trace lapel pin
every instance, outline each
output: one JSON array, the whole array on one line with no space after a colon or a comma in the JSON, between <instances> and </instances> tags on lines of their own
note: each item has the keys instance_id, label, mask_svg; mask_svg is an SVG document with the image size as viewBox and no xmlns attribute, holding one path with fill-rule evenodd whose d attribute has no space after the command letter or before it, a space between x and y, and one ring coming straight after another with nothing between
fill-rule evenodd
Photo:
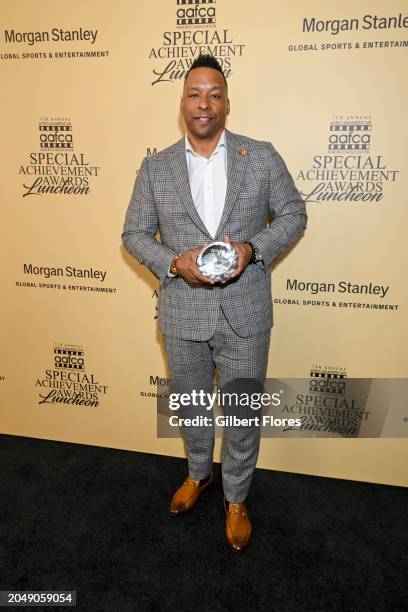
<instances>
[{"instance_id":1,"label":"lapel pin","mask_svg":"<svg viewBox=\"0 0 408 612\"><path fill-rule=\"evenodd\" d=\"M240 148L239 151L240 156L246 156L247 154L247 152L245 148Z\"/></svg>"}]
</instances>

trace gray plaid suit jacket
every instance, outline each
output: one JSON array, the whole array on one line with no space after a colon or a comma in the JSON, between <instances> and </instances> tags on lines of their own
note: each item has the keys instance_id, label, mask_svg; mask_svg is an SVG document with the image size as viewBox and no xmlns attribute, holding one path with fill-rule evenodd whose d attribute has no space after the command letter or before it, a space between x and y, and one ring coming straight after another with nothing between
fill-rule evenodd
<instances>
[{"instance_id":1,"label":"gray plaid suit jacket","mask_svg":"<svg viewBox=\"0 0 408 612\"><path fill-rule=\"evenodd\" d=\"M298 238L306 227L307 219L305 205L282 158L269 142L258 141L226 130L227 162L227 193L223 212L215 240L223 240L225 233L236 242L251 241L263 255L263 263L249 265L239 277L223 285L191 287L182 277L168 278L167 273L172 260L178 253L213 241L195 208L190 189L184 139L154 155L144 159L134 185L125 220L122 237L126 250L154 273L161 280L158 305L159 327L163 334L188 340L208 340L214 333L221 307L229 323L239 336L246 337L261 333L273 327L270 264ZM160 241L156 236L159 231Z\"/></svg>"}]
</instances>

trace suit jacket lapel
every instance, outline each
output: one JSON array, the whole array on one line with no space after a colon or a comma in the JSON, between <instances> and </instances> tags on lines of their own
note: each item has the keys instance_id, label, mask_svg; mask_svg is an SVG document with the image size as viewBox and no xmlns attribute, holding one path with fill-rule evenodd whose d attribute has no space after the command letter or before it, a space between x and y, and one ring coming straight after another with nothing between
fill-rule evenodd
<instances>
[{"instance_id":1,"label":"suit jacket lapel","mask_svg":"<svg viewBox=\"0 0 408 612\"><path fill-rule=\"evenodd\" d=\"M175 183L181 199L189 215L198 228L212 240L212 238L205 226L195 206L191 193L185 149L185 142L184 137L179 141L177 142L169 158L169 164L174 177Z\"/></svg>"},{"instance_id":2,"label":"suit jacket lapel","mask_svg":"<svg viewBox=\"0 0 408 612\"><path fill-rule=\"evenodd\" d=\"M220 234L223 230L233 209L237 197L239 193L246 165L247 155L240 155L242 144L241 140L234 134L228 130L226 130L227 160L227 189L223 212L217 232L216 236ZM196 209L191 193L189 181L187 163L185 151L185 142L184 137L175 144L172 152L169 156L169 164L174 177L175 183L181 199L189 215L198 228L212 240L213 239L209 233Z\"/></svg>"},{"instance_id":3,"label":"suit jacket lapel","mask_svg":"<svg viewBox=\"0 0 408 612\"><path fill-rule=\"evenodd\" d=\"M233 209L240 190L246 164L247 155L239 153L243 150L241 140L234 134L228 130L225 130L226 134L227 156L227 190L223 212L216 235L219 235L223 230ZM224 239L222 235L220 239Z\"/></svg>"}]
</instances>

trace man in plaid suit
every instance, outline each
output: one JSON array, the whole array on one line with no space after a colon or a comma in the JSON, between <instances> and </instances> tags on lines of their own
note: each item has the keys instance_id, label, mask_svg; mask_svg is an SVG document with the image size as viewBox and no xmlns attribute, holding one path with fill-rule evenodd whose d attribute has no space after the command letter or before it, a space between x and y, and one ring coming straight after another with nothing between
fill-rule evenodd
<instances>
[{"instance_id":1,"label":"man in plaid suit","mask_svg":"<svg viewBox=\"0 0 408 612\"><path fill-rule=\"evenodd\" d=\"M272 262L300 237L306 226L307 217L304 203L283 160L271 144L235 134L224 128L230 110L226 80L216 58L201 55L192 65L185 79L180 109L186 126L187 135L173 145L143 161L136 180L127 212L122 236L125 247L137 260L148 267L160 280L158 307L159 323L166 349L173 392L213 391L214 375L217 369L220 389L228 389L238 381L246 381L250 388L262 388L266 374L272 318L271 281L270 271ZM222 469L227 541L232 551L243 552L250 539L252 528L247 509L246 500L259 452L260 427L252 425L225 427L222 454ZM214 480L213 464L214 424L201 427L181 426L187 447L189 475L174 495L170 505L171 515L180 515L194 506L201 494ZM204 244L220 240L230 243L238 255L238 266L227 282L215 283L198 271L196 259ZM205 407L192 404L183 409L183 416L212 415ZM228 406L225 411L234 414L234 406Z\"/></svg>"}]
</instances>

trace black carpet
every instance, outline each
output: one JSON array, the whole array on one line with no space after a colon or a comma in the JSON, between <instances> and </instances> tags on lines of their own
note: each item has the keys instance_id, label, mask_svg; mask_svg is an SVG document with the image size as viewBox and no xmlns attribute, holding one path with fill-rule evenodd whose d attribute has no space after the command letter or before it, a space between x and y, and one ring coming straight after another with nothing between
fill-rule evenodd
<instances>
[{"instance_id":1,"label":"black carpet","mask_svg":"<svg viewBox=\"0 0 408 612\"><path fill-rule=\"evenodd\" d=\"M408 609L408 516L407 489L264 470L256 470L248 502L254 529L250 546L242 557L232 554L226 546L220 479L202 495L197 506L185 516L170 517L167 508L171 496L186 475L186 461L179 459L89 446L0 435L1 486L0 495L0 590L77 590L77 610L101 612L152 611L249 611L331 611L400 611ZM72 610L76 608L36 608L32 610Z\"/></svg>"}]
</instances>

